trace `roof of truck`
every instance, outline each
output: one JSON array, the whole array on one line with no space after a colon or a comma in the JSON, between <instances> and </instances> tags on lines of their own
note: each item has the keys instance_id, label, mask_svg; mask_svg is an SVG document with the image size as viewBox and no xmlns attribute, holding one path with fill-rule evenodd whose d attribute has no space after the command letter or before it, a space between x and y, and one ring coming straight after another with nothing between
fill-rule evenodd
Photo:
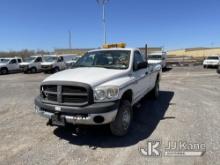
<instances>
[{"instance_id":1,"label":"roof of truck","mask_svg":"<svg viewBox=\"0 0 220 165\"><path fill-rule=\"evenodd\" d=\"M124 51L122 50L127 51L133 51L137 50L141 51L137 48L103 48L99 49L95 49L88 52L102 51L112 51L110 50L117 51L115 50Z\"/></svg>"}]
</instances>

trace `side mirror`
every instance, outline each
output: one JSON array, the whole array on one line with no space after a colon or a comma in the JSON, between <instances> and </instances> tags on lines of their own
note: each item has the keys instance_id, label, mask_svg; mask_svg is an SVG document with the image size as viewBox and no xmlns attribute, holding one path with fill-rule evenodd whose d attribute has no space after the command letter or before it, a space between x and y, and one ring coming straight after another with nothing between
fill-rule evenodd
<instances>
[{"instance_id":1,"label":"side mirror","mask_svg":"<svg viewBox=\"0 0 220 165\"><path fill-rule=\"evenodd\" d=\"M148 67L148 63L146 62L142 62L137 65L137 70L143 69Z\"/></svg>"}]
</instances>

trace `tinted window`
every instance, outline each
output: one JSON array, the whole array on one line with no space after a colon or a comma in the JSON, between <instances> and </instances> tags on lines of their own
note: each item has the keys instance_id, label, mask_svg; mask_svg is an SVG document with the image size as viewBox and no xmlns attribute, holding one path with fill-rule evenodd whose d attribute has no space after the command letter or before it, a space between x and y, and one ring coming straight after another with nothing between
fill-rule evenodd
<instances>
[{"instance_id":1,"label":"tinted window","mask_svg":"<svg viewBox=\"0 0 220 165\"><path fill-rule=\"evenodd\" d=\"M37 62L42 62L42 58L40 57L39 57L34 61Z\"/></svg>"},{"instance_id":2,"label":"tinted window","mask_svg":"<svg viewBox=\"0 0 220 165\"><path fill-rule=\"evenodd\" d=\"M10 63L11 64L16 64L17 63L16 59L12 59Z\"/></svg>"},{"instance_id":3,"label":"tinted window","mask_svg":"<svg viewBox=\"0 0 220 165\"><path fill-rule=\"evenodd\" d=\"M18 59L18 63L21 63L22 62L21 59Z\"/></svg>"}]
</instances>

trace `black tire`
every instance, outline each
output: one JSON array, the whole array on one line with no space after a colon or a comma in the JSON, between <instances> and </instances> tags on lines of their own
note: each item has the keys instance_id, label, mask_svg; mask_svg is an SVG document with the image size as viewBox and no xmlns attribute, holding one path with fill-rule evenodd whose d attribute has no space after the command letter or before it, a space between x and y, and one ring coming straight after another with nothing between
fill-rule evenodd
<instances>
[{"instance_id":1,"label":"black tire","mask_svg":"<svg viewBox=\"0 0 220 165\"><path fill-rule=\"evenodd\" d=\"M56 73L60 71L59 67L55 67L54 69L54 73Z\"/></svg>"},{"instance_id":2,"label":"black tire","mask_svg":"<svg viewBox=\"0 0 220 165\"><path fill-rule=\"evenodd\" d=\"M203 68L206 69L206 66L204 64Z\"/></svg>"},{"instance_id":3,"label":"black tire","mask_svg":"<svg viewBox=\"0 0 220 165\"><path fill-rule=\"evenodd\" d=\"M159 95L159 88L160 90L159 85L159 80L157 79L155 83L155 87L153 89L150 94L151 94L151 98L155 100L158 99Z\"/></svg>"},{"instance_id":4,"label":"black tire","mask_svg":"<svg viewBox=\"0 0 220 165\"><path fill-rule=\"evenodd\" d=\"M36 73L37 71L38 70L34 67L31 68L31 73Z\"/></svg>"},{"instance_id":5,"label":"black tire","mask_svg":"<svg viewBox=\"0 0 220 165\"><path fill-rule=\"evenodd\" d=\"M8 74L8 69L6 68L2 68L1 70L1 74L4 74L2 75L7 74Z\"/></svg>"},{"instance_id":6,"label":"black tire","mask_svg":"<svg viewBox=\"0 0 220 165\"><path fill-rule=\"evenodd\" d=\"M118 112L115 119L111 124L110 122L110 129L112 134L116 136L123 136L127 134L130 128L132 120L133 114L133 112L131 104L128 100L122 100L119 107Z\"/></svg>"}]
</instances>

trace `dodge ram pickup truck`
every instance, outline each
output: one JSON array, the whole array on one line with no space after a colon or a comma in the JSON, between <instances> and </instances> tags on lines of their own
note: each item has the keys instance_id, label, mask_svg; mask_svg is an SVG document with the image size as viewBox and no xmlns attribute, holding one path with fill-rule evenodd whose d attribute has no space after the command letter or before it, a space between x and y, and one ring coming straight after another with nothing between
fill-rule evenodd
<instances>
[{"instance_id":1,"label":"dodge ram pickup truck","mask_svg":"<svg viewBox=\"0 0 220 165\"><path fill-rule=\"evenodd\" d=\"M156 99L159 95L159 86L161 70L161 65L148 65L148 64L138 49L130 48L111 48L109 49L100 49L87 52L83 57L78 60L73 69L62 71L54 74L45 79L41 84L40 89L40 95L35 98L35 109L38 114L49 119L48 124L52 126L57 126L61 127L67 124L82 125L101 125L108 124L113 135L120 136L126 135L131 125L133 111L132 107L138 103L146 94L151 93L151 96Z\"/></svg>"}]
</instances>

